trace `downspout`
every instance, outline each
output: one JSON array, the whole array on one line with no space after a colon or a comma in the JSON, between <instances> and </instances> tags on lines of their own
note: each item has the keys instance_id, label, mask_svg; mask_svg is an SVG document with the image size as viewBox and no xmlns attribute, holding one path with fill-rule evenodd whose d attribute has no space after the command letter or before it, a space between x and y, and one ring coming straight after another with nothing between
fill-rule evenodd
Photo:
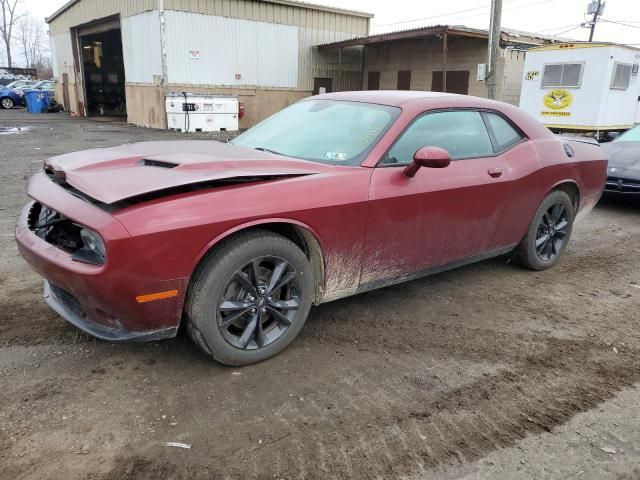
<instances>
[{"instance_id":1,"label":"downspout","mask_svg":"<svg viewBox=\"0 0 640 480\"><path fill-rule=\"evenodd\" d=\"M164 0L157 0L159 14L160 28L161 59L162 75L160 81L160 85L162 89L161 111L163 111L163 118L166 119L166 112L165 97L167 93L168 73L166 33L166 22L164 6Z\"/></svg>"}]
</instances>

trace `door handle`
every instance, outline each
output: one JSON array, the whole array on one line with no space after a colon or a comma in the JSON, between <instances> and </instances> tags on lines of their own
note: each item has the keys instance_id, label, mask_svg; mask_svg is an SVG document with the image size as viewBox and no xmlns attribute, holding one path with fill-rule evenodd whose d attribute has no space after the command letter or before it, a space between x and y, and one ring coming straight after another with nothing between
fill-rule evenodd
<instances>
[{"instance_id":1,"label":"door handle","mask_svg":"<svg viewBox=\"0 0 640 480\"><path fill-rule=\"evenodd\" d=\"M488 169L488 174L493 178L497 178L501 177L503 173L503 169L499 167L492 167Z\"/></svg>"}]
</instances>

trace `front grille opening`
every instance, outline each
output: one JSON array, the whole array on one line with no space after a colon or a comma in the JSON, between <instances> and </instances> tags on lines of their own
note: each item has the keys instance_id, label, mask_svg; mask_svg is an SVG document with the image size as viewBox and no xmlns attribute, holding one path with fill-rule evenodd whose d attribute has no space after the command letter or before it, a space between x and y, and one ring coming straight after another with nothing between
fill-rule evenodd
<instances>
[{"instance_id":1,"label":"front grille opening","mask_svg":"<svg viewBox=\"0 0 640 480\"><path fill-rule=\"evenodd\" d=\"M80 231L82 227L73 222L56 211L36 201L28 213L28 227L39 237L51 244L69 253L74 253L85 246L80 235Z\"/></svg>"},{"instance_id":2,"label":"front grille opening","mask_svg":"<svg viewBox=\"0 0 640 480\"><path fill-rule=\"evenodd\" d=\"M636 180L626 179L628 178L608 177L606 185L606 190L611 191L622 193L640 193L640 181Z\"/></svg>"},{"instance_id":3,"label":"front grille opening","mask_svg":"<svg viewBox=\"0 0 640 480\"><path fill-rule=\"evenodd\" d=\"M58 286L50 283L50 289L53 296L67 308L76 315L80 317L85 317L86 313L77 298L70 293Z\"/></svg>"}]
</instances>

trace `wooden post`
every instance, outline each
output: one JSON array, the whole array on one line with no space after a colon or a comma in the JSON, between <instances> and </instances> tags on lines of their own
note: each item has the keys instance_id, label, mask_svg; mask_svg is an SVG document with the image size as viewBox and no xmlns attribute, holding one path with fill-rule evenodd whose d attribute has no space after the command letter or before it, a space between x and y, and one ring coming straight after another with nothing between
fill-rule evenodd
<instances>
[{"instance_id":1,"label":"wooden post","mask_svg":"<svg viewBox=\"0 0 640 480\"><path fill-rule=\"evenodd\" d=\"M342 47L339 47L338 56L338 76L337 87L336 91L342 91L342 84L341 80L342 76Z\"/></svg>"},{"instance_id":2,"label":"wooden post","mask_svg":"<svg viewBox=\"0 0 640 480\"><path fill-rule=\"evenodd\" d=\"M447 75L448 53L448 34L445 28L442 38L442 49L443 61L442 84L442 91L445 92L447 91Z\"/></svg>"},{"instance_id":3,"label":"wooden post","mask_svg":"<svg viewBox=\"0 0 640 480\"><path fill-rule=\"evenodd\" d=\"M364 91L365 77L365 71L366 63L365 59L366 51L366 45L363 45L362 48L361 70L361 85L360 89Z\"/></svg>"},{"instance_id":4,"label":"wooden post","mask_svg":"<svg viewBox=\"0 0 640 480\"><path fill-rule=\"evenodd\" d=\"M498 59L500 51L501 29L502 0L492 0L491 17L491 23L489 33L488 58L486 83L487 89L487 97L491 99L496 99L497 71Z\"/></svg>"}]
</instances>

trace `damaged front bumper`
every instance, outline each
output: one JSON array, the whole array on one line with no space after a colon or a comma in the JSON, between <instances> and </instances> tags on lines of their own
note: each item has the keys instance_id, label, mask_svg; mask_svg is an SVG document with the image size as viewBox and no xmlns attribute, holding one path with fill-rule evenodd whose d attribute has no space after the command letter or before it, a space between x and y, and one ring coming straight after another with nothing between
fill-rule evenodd
<instances>
[{"instance_id":1,"label":"damaged front bumper","mask_svg":"<svg viewBox=\"0 0 640 480\"><path fill-rule=\"evenodd\" d=\"M78 261L71 252L38 236L29 222L29 215L36 202L31 202L24 208L16 226L16 239L19 252L32 269L45 279L45 300L50 307L73 325L98 338L110 341L148 341L175 336L181 321L184 296L189 278L163 279L158 278L135 246L132 237L119 221L108 213L67 192L47 179L45 175L37 175L29 182L28 195L36 201L62 214L74 222L100 233L106 245L106 261L99 265ZM166 291L174 292L171 296L152 301L141 301L140 298Z\"/></svg>"},{"instance_id":2,"label":"damaged front bumper","mask_svg":"<svg viewBox=\"0 0 640 480\"><path fill-rule=\"evenodd\" d=\"M177 334L178 326L163 328L158 330L144 331L131 331L126 329L120 322L116 322L112 327L92 321L88 319L84 310L79 301L73 295L56 285L52 285L45 279L44 288L44 297L45 301L55 312L77 328L99 339L114 342L141 342L154 341L173 337Z\"/></svg>"}]
</instances>

